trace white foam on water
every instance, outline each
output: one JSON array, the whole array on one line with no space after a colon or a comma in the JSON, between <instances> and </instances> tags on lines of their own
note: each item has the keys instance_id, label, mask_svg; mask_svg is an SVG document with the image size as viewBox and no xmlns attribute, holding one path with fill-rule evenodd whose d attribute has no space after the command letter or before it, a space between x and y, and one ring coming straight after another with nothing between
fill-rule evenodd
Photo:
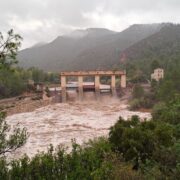
<instances>
[{"instance_id":1,"label":"white foam on water","mask_svg":"<svg viewBox=\"0 0 180 180\"><path fill-rule=\"evenodd\" d=\"M129 118L133 115L138 115L142 119L147 118L148 120L151 116L150 113L137 112L127 111L127 105L122 103L118 101L108 99L102 102L93 101L66 103L57 104L51 105L34 110L36 111L31 112L16 114L7 117L6 119L11 128L16 127L16 124L19 123L21 127L27 128L29 136L25 145L18 149L10 155L10 158L17 158L21 157L25 153L31 157L35 155L38 151L47 151L48 146L51 144L56 147L57 145L62 144L66 146L71 146L71 139L76 139L76 142L80 144L91 139L95 137L103 136L107 136L110 128L118 119L120 115L125 119Z\"/></svg>"}]
</instances>

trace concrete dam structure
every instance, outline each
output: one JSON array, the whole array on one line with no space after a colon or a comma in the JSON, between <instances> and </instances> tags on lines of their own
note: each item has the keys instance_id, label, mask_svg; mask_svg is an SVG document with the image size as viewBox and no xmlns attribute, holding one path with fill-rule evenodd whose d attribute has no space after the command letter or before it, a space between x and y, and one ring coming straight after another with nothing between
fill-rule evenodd
<instances>
[{"instance_id":1,"label":"concrete dam structure","mask_svg":"<svg viewBox=\"0 0 180 180\"><path fill-rule=\"evenodd\" d=\"M69 72L62 72L60 73L61 85L61 96L62 102L66 102L67 98L67 94L68 82L67 82L69 77L76 77L78 82L77 83L77 88L79 100L82 100L83 98L83 94L86 89L94 89L95 91L96 98L98 99L100 95L100 78L104 76L109 76L111 79L111 84L110 86L111 92L113 96L116 95L116 77L120 78L120 82L119 86L122 88L126 88L126 71L73 71ZM84 78L86 77L93 77L94 79L94 83L84 85Z\"/></svg>"}]
</instances>

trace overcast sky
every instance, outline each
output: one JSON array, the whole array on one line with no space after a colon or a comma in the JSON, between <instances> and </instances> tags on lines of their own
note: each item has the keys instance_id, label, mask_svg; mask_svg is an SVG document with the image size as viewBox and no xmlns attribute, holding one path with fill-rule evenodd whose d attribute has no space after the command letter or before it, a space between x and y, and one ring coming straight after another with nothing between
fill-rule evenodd
<instances>
[{"instance_id":1,"label":"overcast sky","mask_svg":"<svg viewBox=\"0 0 180 180\"><path fill-rule=\"evenodd\" d=\"M121 31L129 26L133 24L168 22L180 23L180 0L0 0L0 31L5 32L12 28L24 38L22 48L28 47L38 42L46 42L51 41L58 36L69 32L75 29L79 29L93 27L107 28L116 31Z\"/></svg>"}]
</instances>

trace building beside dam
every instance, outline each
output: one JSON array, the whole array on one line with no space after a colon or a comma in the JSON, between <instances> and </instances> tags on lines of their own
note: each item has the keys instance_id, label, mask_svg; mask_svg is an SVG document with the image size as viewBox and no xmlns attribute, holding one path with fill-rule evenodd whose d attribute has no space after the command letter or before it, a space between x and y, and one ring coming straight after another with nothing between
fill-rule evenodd
<instances>
[{"instance_id":1,"label":"building beside dam","mask_svg":"<svg viewBox=\"0 0 180 180\"><path fill-rule=\"evenodd\" d=\"M155 69L153 73L151 75L151 80L156 80L157 82L164 78L164 69L160 68L156 68L158 69Z\"/></svg>"}]
</instances>

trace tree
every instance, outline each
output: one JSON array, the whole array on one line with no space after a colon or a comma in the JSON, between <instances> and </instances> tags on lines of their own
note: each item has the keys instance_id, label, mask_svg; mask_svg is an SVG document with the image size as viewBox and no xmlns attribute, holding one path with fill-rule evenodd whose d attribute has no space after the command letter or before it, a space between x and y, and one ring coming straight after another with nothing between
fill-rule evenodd
<instances>
[{"instance_id":1,"label":"tree","mask_svg":"<svg viewBox=\"0 0 180 180\"><path fill-rule=\"evenodd\" d=\"M9 30L7 34L7 37L4 37L2 33L0 32L0 79L0 93L4 92L5 93L10 90L12 89L7 88L12 84L17 85L19 79L18 74L15 74L17 73L10 70L9 70L13 64L17 63L16 58L17 53L19 46L20 48L22 38L19 34L14 34L13 30ZM5 113L1 112L0 113L0 155L4 155L5 153L14 151L25 143L27 138L27 134L26 129L23 128L22 130L18 127L14 129L13 130L11 134L10 129L8 125L5 120ZM14 86L13 90L20 89L15 86Z\"/></svg>"},{"instance_id":2,"label":"tree","mask_svg":"<svg viewBox=\"0 0 180 180\"><path fill-rule=\"evenodd\" d=\"M154 69L161 67L160 66L160 65L158 61L157 60L153 60L151 64L151 70L153 73Z\"/></svg>"},{"instance_id":3,"label":"tree","mask_svg":"<svg viewBox=\"0 0 180 180\"><path fill-rule=\"evenodd\" d=\"M14 129L13 128L13 133L10 132L10 129L8 124L6 123L5 118L5 113L2 113L1 111L0 116L0 154L1 156L8 152L11 152L22 146L26 141L27 137L27 133L25 128L22 129L22 130L18 127Z\"/></svg>"},{"instance_id":4,"label":"tree","mask_svg":"<svg viewBox=\"0 0 180 180\"><path fill-rule=\"evenodd\" d=\"M12 71L6 68L4 68L0 70L0 98L9 97L15 96L21 94L26 88L26 86L22 77L21 78L21 74L18 71L14 70Z\"/></svg>"},{"instance_id":5,"label":"tree","mask_svg":"<svg viewBox=\"0 0 180 180\"><path fill-rule=\"evenodd\" d=\"M169 124L162 122L152 121L148 121L140 122L140 120L137 116L133 116L130 120L126 121L124 121L121 117L119 120L113 127L111 127L109 135L109 140L112 145L114 151L120 153L118 154L122 154L126 161L132 161L134 165L134 169L139 169L141 164L146 164L147 160L154 161L159 161L158 156L155 157L156 154L164 149L164 148L167 149L173 145L174 138L173 135L173 127Z\"/></svg>"},{"instance_id":6,"label":"tree","mask_svg":"<svg viewBox=\"0 0 180 180\"><path fill-rule=\"evenodd\" d=\"M157 120L170 123L171 124L176 125L180 124L180 95L176 95L172 100L167 102L168 103L160 103L154 106L152 114L154 120Z\"/></svg>"},{"instance_id":7,"label":"tree","mask_svg":"<svg viewBox=\"0 0 180 180\"><path fill-rule=\"evenodd\" d=\"M8 97L17 95L18 94L19 94L25 89L24 84L21 77L20 76L14 68L12 68L12 65L16 64L17 62L16 58L17 52L21 44L22 37L19 35L14 33L14 32L12 29L8 31L7 35L3 35L0 31L0 98Z\"/></svg>"},{"instance_id":8,"label":"tree","mask_svg":"<svg viewBox=\"0 0 180 180\"><path fill-rule=\"evenodd\" d=\"M16 57L19 46L20 48L22 37L20 35L16 34L14 34L14 32L12 29L8 31L7 36L8 37L3 36L3 35L0 31L0 69L5 67L8 68L12 65L17 63Z\"/></svg>"}]
</instances>

